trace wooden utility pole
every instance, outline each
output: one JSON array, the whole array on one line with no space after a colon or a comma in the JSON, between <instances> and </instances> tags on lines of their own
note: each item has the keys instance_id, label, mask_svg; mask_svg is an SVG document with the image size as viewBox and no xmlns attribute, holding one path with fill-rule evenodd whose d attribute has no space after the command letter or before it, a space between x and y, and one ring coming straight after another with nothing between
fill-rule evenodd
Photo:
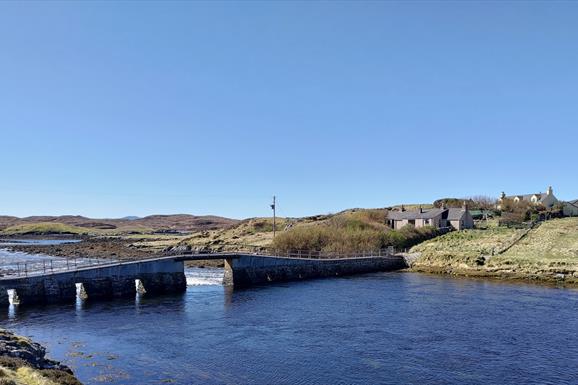
<instances>
[{"instance_id":1,"label":"wooden utility pole","mask_svg":"<svg viewBox=\"0 0 578 385\"><path fill-rule=\"evenodd\" d=\"M273 203L269 206L272 208L273 212L273 236L275 239L276 231L276 198L277 197L273 196Z\"/></svg>"}]
</instances>

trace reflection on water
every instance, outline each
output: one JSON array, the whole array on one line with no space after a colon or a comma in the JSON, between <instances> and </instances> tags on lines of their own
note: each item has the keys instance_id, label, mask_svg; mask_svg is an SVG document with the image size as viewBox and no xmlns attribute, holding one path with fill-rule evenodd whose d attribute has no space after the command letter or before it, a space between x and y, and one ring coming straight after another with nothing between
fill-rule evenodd
<instances>
[{"instance_id":1,"label":"reflection on water","mask_svg":"<svg viewBox=\"0 0 578 385\"><path fill-rule=\"evenodd\" d=\"M8 310L8 319L12 320L16 318L17 314L18 305L10 304L9 303Z\"/></svg>"},{"instance_id":2,"label":"reflection on water","mask_svg":"<svg viewBox=\"0 0 578 385\"><path fill-rule=\"evenodd\" d=\"M575 384L578 377L578 346L577 329L578 291L435 277L415 274L380 273L360 276L271 285L242 290L210 284L190 286L184 295L152 297L142 296L131 300L73 303L64 306L24 307L3 313L0 324L48 345L51 356L71 365L84 384L101 384L104 378L109 384L142 385L168 383L182 385L198 384L547 384Z\"/></svg>"}]
</instances>

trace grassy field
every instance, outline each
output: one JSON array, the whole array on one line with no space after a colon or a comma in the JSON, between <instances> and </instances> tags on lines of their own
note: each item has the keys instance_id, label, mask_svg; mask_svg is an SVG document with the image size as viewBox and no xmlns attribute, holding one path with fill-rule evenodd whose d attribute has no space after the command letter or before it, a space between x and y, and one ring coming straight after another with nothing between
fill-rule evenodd
<instances>
[{"instance_id":1,"label":"grassy field","mask_svg":"<svg viewBox=\"0 0 578 385\"><path fill-rule=\"evenodd\" d=\"M57 222L38 222L40 223L20 224L10 226L0 231L0 235L12 236L17 235L28 235L32 234L45 235L59 235L66 234L75 235L106 236L143 237L147 236L157 238L163 235L153 234L154 229L142 226L125 226L113 229L107 229L89 228L65 224Z\"/></svg>"},{"instance_id":2,"label":"grassy field","mask_svg":"<svg viewBox=\"0 0 578 385\"><path fill-rule=\"evenodd\" d=\"M482 255L491 255L496 251L500 250L505 247L515 239L524 230L519 230L502 227L492 226L485 230L472 229L456 232L452 232L442 236L425 242L414 247L409 251L412 253L421 253L421 259L417 262L425 264L444 266L460 265L461 266L469 264L477 265L478 258Z\"/></svg>"},{"instance_id":3,"label":"grassy field","mask_svg":"<svg viewBox=\"0 0 578 385\"><path fill-rule=\"evenodd\" d=\"M578 218L562 218L548 221L529 231L527 235L502 254L492 255L510 244L525 231L492 226L485 230L468 230L450 233L413 247L410 252L421 254L413 265L414 270L468 275L489 276L504 278L526 278L549 281L558 281L562 279L570 283L578 283Z\"/></svg>"},{"instance_id":4,"label":"grassy field","mask_svg":"<svg viewBox=\"0 0 578 385\"><path fill-rule=\"evenodd\" d=\"M93 233L93 231L85 228L52 222L45 223L24 224L10 226L1 231L0 235L16 235L39 234L62 234L85 235Z\"/></svg>"},{"instance_id":5,"label":"grassy field","mask_svg":"<svg viewBox=\"0 0 578 385\"><path fill-rule=\"evenodd\" d=\"M528 235L503 254L497 256L491 259L488 264L490 266L498 266L515 265L522 269L542 271L543 270L563 273L567 271L574 272L578 272L578 218L563 218L545 222L536 229L529 232Z\"/></svg>"}]
</instances>

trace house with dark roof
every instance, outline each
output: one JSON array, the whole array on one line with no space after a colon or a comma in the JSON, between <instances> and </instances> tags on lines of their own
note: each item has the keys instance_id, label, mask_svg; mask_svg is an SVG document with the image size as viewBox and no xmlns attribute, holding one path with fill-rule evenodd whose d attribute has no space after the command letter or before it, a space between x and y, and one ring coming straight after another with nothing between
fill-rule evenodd
<instances>
[{"instance_id":1,"label":"house with dark roof","mask_svg":"<svg viewBox=\"0 0 578 385\"><path fill-rule=\"evenodd\" d=\"M388 226L394 229L400 229L408 224L418 228L426 226L431 226L437 228L445 228L449 227L458 230L473 228L474 222L466 203L460 208L440 208L424 209L420 207L418 210L406 211L403 206L398 211L392 211L388 213L387 222Z\"/></svg>"},{"instance_id":2,"label":"house with dark roof","mask_svg":"<svg viewBox=\"0 0 578 385\"><path fill-rule=\"evenodd\" d=\"M507 196L503 191L498 201L497 209L501 209L501 205L504 200L510 200L516 203L523 201L529 203L533 205L542 205L547 208L552 208L558 201L554 194L551 186L550 185L545 193L541 193L517 195L513 195Z\"/></svg>"}]
</instances>

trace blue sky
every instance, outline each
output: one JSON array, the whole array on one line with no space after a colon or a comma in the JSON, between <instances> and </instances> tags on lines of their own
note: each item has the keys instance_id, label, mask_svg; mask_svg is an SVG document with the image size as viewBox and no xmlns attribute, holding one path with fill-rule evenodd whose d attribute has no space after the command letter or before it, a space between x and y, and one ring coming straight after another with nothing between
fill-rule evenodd
<instances>
[{"instance_id":1,"label":"blue sky","mask_svg":"<svg viewBox=\"0 0 578 385\"><path fill-rule=\"evenodd\" d=\"M76 214L99 217L169 213L214 214L239 218L271 214L268 205L273 193L278 196L279 215L294 216L333 212L352 207L381 207L404 202L430 202L439 197L538 192L552 184L559 199L578 198L578 23L577 2L209 2L104 2L0 2L0 209L3 215Z\"/></svg>"}]
</instances>

